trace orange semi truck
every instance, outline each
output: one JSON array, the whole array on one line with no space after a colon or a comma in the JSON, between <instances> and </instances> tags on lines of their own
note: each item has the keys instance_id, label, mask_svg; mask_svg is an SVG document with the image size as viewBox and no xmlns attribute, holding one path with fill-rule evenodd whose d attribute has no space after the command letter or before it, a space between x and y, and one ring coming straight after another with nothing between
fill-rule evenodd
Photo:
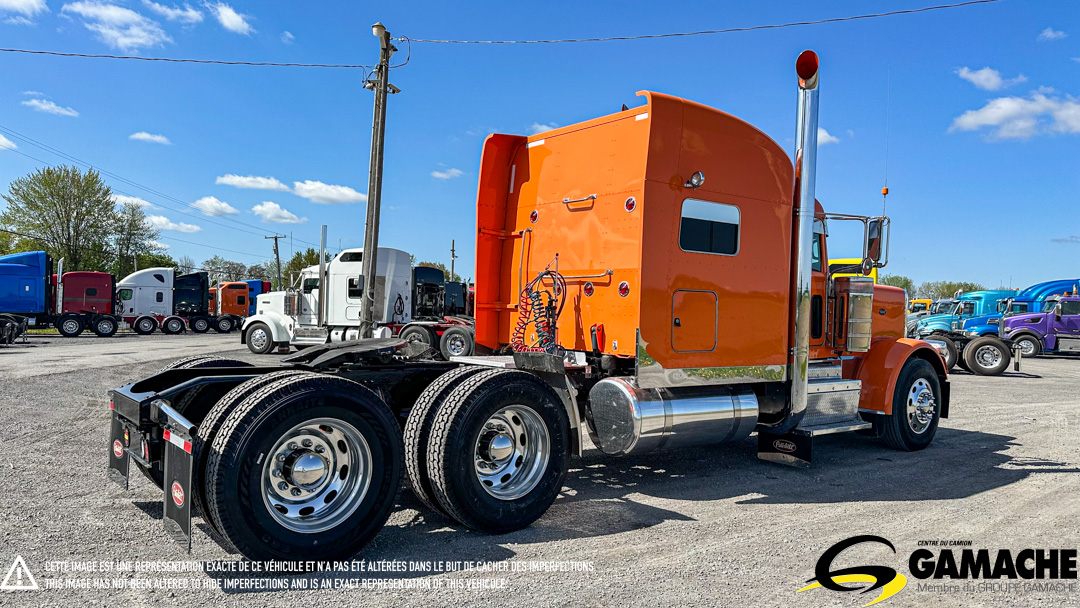
<instances>
[{"instance_id":1,"label":"orange semi truck","mask_svg":"<svg viewBox=\"0 0 1080 608\"><path fill-rule=\"evenodd\" d=\"M192 505L203 516L216 541L253 559L338 559L350 557L376 534L388 518L403 476L424 505L473 529L497 534L520 529L543 515L562 488L571 456L582 454L588 440L608 455L739 441L756 434L757 454L764 460L808 467L816 436L849 430L877 436L894 449L913 451L928 447L950 403L947 373L936 346L904 337L904 292L860 276L830 276L827 239L830 222L855 221L864 225L864 269L887 263L888 219L826 213L814 198L818 71L817 56L807 50L797 61L799 102L795 162L767 135L731 115L690 101L651 92L640 107L533 136L491 135L484 144L477 199L476 340L485 353L444 362L423 359L423 349L400 339L371 339L310 348L276 366L258 367L214 357L189 358L154 376L114 389L110 476L126 486L131 461L164 488L164 524L176 539L190 547Z\"/></svg>"}]
</instances>

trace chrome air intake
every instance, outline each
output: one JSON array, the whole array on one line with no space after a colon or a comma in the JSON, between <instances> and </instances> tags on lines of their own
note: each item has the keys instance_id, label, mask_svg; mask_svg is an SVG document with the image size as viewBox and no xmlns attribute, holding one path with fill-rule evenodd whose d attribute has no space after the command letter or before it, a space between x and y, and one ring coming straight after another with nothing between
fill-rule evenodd
<instances>
[{"instance_id":1,"label":"chrome air intake","mask_svg":"<svg viewBox=\"0 0 1080 608\"><path fill-rule=\"evenodd\" d=\"M719 444L746 438L755 428L758 412L758 401L753 391L744 386L642 389L627 378L610 378L599 381L591 390L589 396L595 442L604 454L623 455L633 452L644 452L656 449Z\"/></svg>"}]
</instances>

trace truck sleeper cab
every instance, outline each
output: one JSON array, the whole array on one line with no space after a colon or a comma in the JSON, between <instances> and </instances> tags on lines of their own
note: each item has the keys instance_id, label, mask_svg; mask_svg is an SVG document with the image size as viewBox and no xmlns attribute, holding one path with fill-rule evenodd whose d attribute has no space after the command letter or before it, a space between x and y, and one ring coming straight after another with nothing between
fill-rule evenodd
<instances>
[{"instance_id":1,"label":"truck sleeper cab","mask_svg":"<svg viewBox=\"0 0 1080 608\"><path fill-rule=\"evenodd\" d=\"M184 332L190 324L193 331L201 334L210 327L209 288L209 275L204 272L180 274L173 268L156 267L136 271L118 282L116 286L117 313L137 334L148 335L160 328L165 334L178 334Z\"/></svg>"},{"instance_id":2,"label":"truck sleeper cab","mask_svg":"<svg viewBox=\"0 0 1080 608\"><path fill-rule=\"evenodd\" d=\"M113 309L114 278L110 273L83 271L63 272L63 258L57 262L54 275L52 258L44 251L11 254L0 256L0 314L6 315L8 331L5 335L12 341L16 328L20 334L26 327L42 328L55 327L63 337L77 337L87 328L100 337L108 337L115 334L119 326L119 320Z\"/></svg>"},{"instance_id":3,"label":"truck sleeper cab","mask_svg":"<svg viewBox=\"0 0 1080 608\"><path fill-rule=\"evenodd\" d=\"M250 559L351 557L386 522L403 474L421 503L475 530L498 533L521 529L543 515L561 490L571 456L583 454L585 434L608 455L742 441L756 431L760 459L809 467L815 436L855 430L880 437L892 448L911 451L928 448L949 406L949 383L941 354L933 344L904 337L905 293L896 287L875 286L868 277L835 277L829 272L828 229L832 222L855 221L862 224L864 268L887 263L888 218L825 213L814 197L817 56L807 50L797 62L800 104L794 164L771 138L731 115L675 97L645 92L645 105L529 137L489 135L483 149L477 198L476 341L492 354L457 357L448 362L419 359L425 346L398 337L316 345L276 366L257 367L211 358L183 359L164 372L111 391L113 416L110 476L126 485L130 461L159 480L165 491L165 527L189 547L191 505L235 548Z\"/></svg>"},{"instance_id":4,"label":"truck sleeper cab","mask_svg":"<svg viewBox=\"0 0 1080 608\"><path fill-rule=\"evenodd\" d=\"M1079 279L1050 281L1034 285L1018 292L1015 296L999 301L996 312L967 319L962 323L961 333L970 337L993 335L999 335L1001 319L1008 316L1041 311L1046 298L1076 290L1080 283ZM1036 345L1033 340L1023 340L1018 342L1020 354L1024 357L1037 357Z\"/></svg>"}]
</instances>

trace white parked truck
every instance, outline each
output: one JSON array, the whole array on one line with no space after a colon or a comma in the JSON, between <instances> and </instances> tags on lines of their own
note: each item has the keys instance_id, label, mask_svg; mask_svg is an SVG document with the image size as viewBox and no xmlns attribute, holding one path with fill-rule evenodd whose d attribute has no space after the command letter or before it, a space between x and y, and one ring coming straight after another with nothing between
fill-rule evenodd
<instances>
[{"instance_id":1,"label":"white parked truck","mask_svg":"<svg viewBox=\"0 0 1080 608\"><path fill-rule=\"evenodd\" d=\"M319 265L305 268L292 288L257 296L255 315L248 317L242 326L241 339L256 354L268 353L276 348L301 347L358 339L361 320L361 306L364 281L362 275L363 248L343 250L325 265L326 289L322 288ZM380 247L377 262L375 309L376 337L400 337L412 342L420 342L442 350L444 355L467 355L472 353L472 331L467 321L460 321L427 311L420 313L414 308L417 284L410 254L398 249Z\"/></svg>"}]
</instances>

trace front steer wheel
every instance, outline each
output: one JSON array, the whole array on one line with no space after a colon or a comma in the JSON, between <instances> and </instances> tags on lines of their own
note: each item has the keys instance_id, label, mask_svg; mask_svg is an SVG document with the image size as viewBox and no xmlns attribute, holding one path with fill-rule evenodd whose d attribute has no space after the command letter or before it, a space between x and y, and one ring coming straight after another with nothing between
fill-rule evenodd
<instances>
[{"instance_id":1,"label":"front steer wheel","mask_svg":"<svg viewBox=\"0 0 1080 608\"><path fill-rule=\"evenodd\" d=\"M247 330L245 340L250 351L255 354L265 354L270 352L274 346L271 330L265 323L259 322L255 322Z\"/></svg>"},{"instance_id":2,"label":"front steer wheel","mask_svg":"<svg viewBox=\"0 0 1080 608\"><path fill-rule=\"evenodd\" d=\"M567 473L570 453L570 422L561 400L551 388L536 376L523 371L491 370L470 376L448 395L439 408L432 423L428 445L427 466L433 492L443 511L467 527L488 533L506 533L524 528L543 515L557 497Z\"/></svg>"},{"instance_id":3,"label":"front steer wheel","mask_svg":"<svg viewBox=\"0 0 1080 608\"><path fill-rule=\"evenodd\" d=\"M963 353L967 367L972 373L984 376L994 376L1001 375L1008 367L1011 361L1011 352L1004 342L993 336L983 336L968 343Z\"/></svg>"},{"instance_id":4,"label":"front steer wheel","mask_svg":"<svg viewBox=\"0 0 1080 608\"><path fill-rule=\"evenodd\" d=\"M909 358L903 365L894 389L891 415L875 417L875 423L881 426L880 433L886 444L895 449L907 451L917 451L928 447L934 438L939 423L941 406L940 401L942 395L939 377L931 364L923 359Z\"/></svg>"},{"instance_id":5,"label":"front steer wheel","mask_svg":"<svg viewBox=\"0 0 1080 608\"><path fill-rule=\"evenodd\" d=\"M1042 346L1041 341L1034 336L1030 335L1024 335L1014 338L1014 342L1018 347L1022 357L1027 358L1037 357L1042 351Z\"/></svg>"},{"instance_id":6,"label":"front steer wheel","mask_svg":"<svg viewBox=\"0 0 1080 608\"><path fill-rule=\"evenodd\" d=\"M210 447L205 474L207 508L223 536L242 554L252 560L339 560L351 557L379 531L388 518L401 486L404 468L402 443L396 418L374 392L345 378L323 375L308 375L279 379L246 396L229 414Z\"/></svg>"}]
</instances>

